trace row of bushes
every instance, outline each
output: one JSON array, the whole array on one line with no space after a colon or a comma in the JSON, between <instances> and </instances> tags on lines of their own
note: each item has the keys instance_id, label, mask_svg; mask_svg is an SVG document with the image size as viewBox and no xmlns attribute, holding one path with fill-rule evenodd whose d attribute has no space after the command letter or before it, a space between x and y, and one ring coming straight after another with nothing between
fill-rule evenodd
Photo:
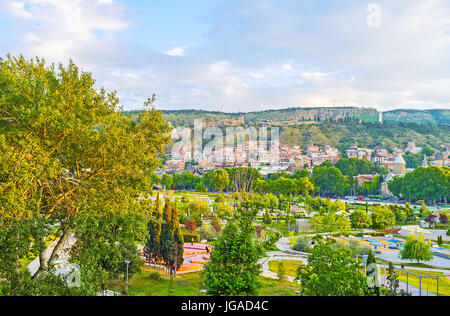
<instances>
[{"instance_id":1,"label":"row of bushes","mask_svg":"<svg viewBox=\"0 0 450 316\"><path fill-rule=\"evenodd\" d=\"M183 231L182 235L185 243L189 243L193 241L195 243L200 243L200 235L191 233L184 233Z\"/></svg>"}]
</instances>

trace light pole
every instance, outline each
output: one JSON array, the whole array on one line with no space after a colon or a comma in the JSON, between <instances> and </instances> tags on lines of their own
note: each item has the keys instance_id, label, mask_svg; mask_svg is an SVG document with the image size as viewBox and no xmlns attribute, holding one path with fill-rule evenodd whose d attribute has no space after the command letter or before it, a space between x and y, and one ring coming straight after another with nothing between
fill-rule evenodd
<instances>
[{"instance_id":1,"label":"light pole","mask_svg":"<svg viewBox=\"0 0 450 316\"><path fill-rule=\"evenodd\" d=\"M364 255L362 256L363 258L363 263L365 270L365 276L367 273L367 263L368 255Z\"/></svg>"},{"instance_id":2,"label":"light pole","mask_svg":"<svg viewBox=\"0 0 450 316\"><path fill-rule=\"evenodd\" d=\"M129 260L125 260L126 266L127 266L126 271L127 269L126 276L126 285L128 288L128 270L130 261Z\"/></svg>"}]
</instances>

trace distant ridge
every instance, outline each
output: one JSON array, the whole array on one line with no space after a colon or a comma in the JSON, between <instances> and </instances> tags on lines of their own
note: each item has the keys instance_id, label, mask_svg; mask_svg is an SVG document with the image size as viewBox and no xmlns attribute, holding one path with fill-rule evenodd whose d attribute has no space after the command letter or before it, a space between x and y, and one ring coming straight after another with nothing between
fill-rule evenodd
<instances>
[{"instance_id":1,"label":"distant ridge","mask_svg":"<svg viewBox=\"0 0 450 316\"><path fill-rule=\"evenodd\" d=\"M334 121L359 120L363 122L374 123L378 122L379 118L379 114L378 110L368 107L320 107L298 108L290 108L232 113L216 111L196 110L162 110L164 117L174 125L180 125L191 124L197 118L202 118L207 121L219 121L224 119L244 117L246 123L264 121L278 122L289 121ZM400 109L383 112L383 122L398 122L424 124L441 124L450 125L450 109L422 110L407 110ZM137 111L128 111L127 114L137 113Z\"/></svg>"}]
</instances>

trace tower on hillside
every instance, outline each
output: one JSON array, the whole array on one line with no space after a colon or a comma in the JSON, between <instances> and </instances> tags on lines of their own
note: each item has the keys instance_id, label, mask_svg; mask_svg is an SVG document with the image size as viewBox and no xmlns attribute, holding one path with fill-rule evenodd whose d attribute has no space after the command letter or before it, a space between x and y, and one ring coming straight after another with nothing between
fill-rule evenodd
<instances>
[{"instance_id":1,"label":"tower on hillside","mask_svg":"<svg viewBox=\"0 0 450 316\"><path fill-rule=\"evenodd\" d=\"M383 124L383 112L380 111L379 114L379 123L382 124Z\"/></svg>"},{"instance_id":2,"label":"tower on hillside","mask_svg":"<svg viewBox=\"0 0 450 316\"><path fill-rule=\"evenodd\" d=\"M406 163L404 159L400 153L395 160L393 164L393 174L400 175L405 175L406 173Z\"/></svg>"}]
</instances>

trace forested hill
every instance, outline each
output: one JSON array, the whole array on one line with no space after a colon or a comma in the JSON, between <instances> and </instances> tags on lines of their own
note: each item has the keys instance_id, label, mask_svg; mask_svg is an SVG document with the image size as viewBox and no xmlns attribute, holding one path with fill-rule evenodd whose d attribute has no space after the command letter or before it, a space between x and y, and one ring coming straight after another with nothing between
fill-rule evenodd
<instances>
[{"instance_id":1,"label":"forested hill","mask_svg":"<svg viewBox=\"0 0 450 316\"><path fill-rule=\"evenodd\" d=\"M297 145L301 146L310 145L328 145L336 147L344 151L352 145L356 144L360 147L366 147L371 148L380 147L384 147L391 150L395 148L405 149L409 140L414 139L416 146L421 147L429 146L442 151L450 147L450 124L422 124L402 122L388 121L382 124L351 121L349 122L325 122L310 124L299 124L295 126L283 126L281 129L281 143L291 145Z\"/></svg>"},{"instance_id":2,"label":"forested hill","mask_svg":"<svg viewBox=\"0 0 450 316\"><path fill-rule=\"evenodd\" d=\"M355 120L371 123L377 123L379 118L378 111L372 108L346 107L340 107L336 108L328 107L318 107L316 108L292 108L251 112L231 113L197 110L185 110L163 111L164 118L176 126L193 124L194 119L202 118L206 121L219 121L232 118L236 119L243 115L246 123L256 123L266 121L276 124L286 124L290 125L302 122L320 122L324 121L341 122ZM446 124L450 125L450 110L446 109L440 110L396 110L383 112L383 122L399 122L423 124ZM136 111L125 112L131 114L136 113Z\"/></svg>"},{"instance_id":3,"label":"forested hill","mask_svg":"<svg viewBox=\"0 0 450 316\"><path fill-rule=\"evenodd\" d=\"M386 112L384 115L384 120L389 121L401 122L416 123L423 124L423 123L446 124L450 124L450 109L443 109L441 110L397 110Z\"/></svg>"}]
</instances>

